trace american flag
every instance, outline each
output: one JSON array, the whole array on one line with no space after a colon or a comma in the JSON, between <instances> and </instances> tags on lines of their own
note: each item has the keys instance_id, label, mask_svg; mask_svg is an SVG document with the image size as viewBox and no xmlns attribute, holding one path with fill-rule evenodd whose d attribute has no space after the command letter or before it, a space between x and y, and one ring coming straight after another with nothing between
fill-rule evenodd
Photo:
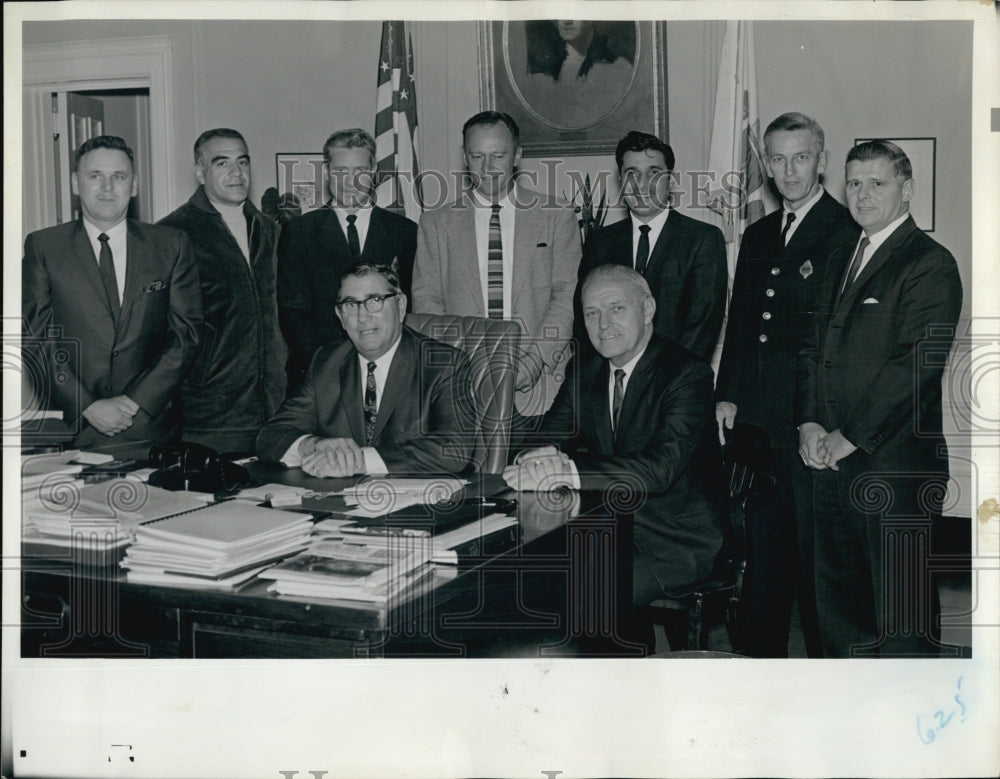
<instances>
[{"instance_id":1,"label":"american flag","mask_svg":"<svg viewBox=\"0 0 1000 779\"><path fill-rule=\"evenodd\" d=\"M383 21L378 75L377 110L375 121L377 204L417 221L423 209L419 173L417 113L412 41L406 30L406 23L401 21Z\"/></svg>"}]
</instances>

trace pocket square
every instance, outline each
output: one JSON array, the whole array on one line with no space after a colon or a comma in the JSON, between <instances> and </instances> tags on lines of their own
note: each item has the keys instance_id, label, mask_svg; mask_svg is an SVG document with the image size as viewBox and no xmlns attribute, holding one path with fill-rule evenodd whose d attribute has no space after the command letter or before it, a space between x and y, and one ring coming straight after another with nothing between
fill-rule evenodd
<instances>
[{"instance_id":1,"label":"pocket square","mask_svg":"<svg viewBox=\"0 0 1000 779\"><path fill-rule=\"evenodd\" d=\"M166 284L161 280L157 280L144 287L144 293L148 293L160 291L166 288Z\"/></svg>"},{"instance_id":2,"label":"pocket square","mask_svg":"<svg viewBox=\"0 0 1000 779\"><path fill-rule=\"evenodd\" d=\"M871 297L864 299L863 304L877 304L880 302L876 299Z\"/></svg>"},{"instance_id":3,"label":"pocket square","mask_svg":"<svg viewBox=\"0 0 1000 779\"><path fill-rule=\"evenodd\" d=\"M545 242L541 242L537 244L536 248L544 248L548 246L549 245Z\"/></svg>"}]
</instances>

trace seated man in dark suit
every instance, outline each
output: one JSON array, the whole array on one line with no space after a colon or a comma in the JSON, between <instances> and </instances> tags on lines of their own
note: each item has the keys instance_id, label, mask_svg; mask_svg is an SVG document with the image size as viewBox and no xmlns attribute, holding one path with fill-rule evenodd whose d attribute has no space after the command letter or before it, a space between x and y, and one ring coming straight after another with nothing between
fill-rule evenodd
<instances>
[{"instance_id":1,"label":"seated man in dark suit","mask_svg":"<svg viewBox=\"0 0 1000 779\"><path fill-rule=\"evenodd\" d=\"M521 453L517 463L503 473L508 485L517 490L542 490L563 487L604 492L620 481L646 498L635 512L632 602L636 609L659 597L685 594L713 577L728 527L727 498L715 426L711 368L703 361L652 330L656 304L645 280L635 271L615 264L596 267L583 282L582 299L586 328L596 353L584 357L579 370L567 370L568 377L540 430L562 449L540 448Z\"/></svg>"},{"instance_id":2,"label":"seated man in dark suit","mask_svg":"<svg viewBox=\"0 0 1000 779\"><path fill-rule=\"evenodd\" d=\"M476 437L468 376L469 362L462 352L403 326L407 303L394 270L384 265L358 264L343 274L335 307L349 340L342 343L331 343L318 350L301 385L262 429L257 437L257 452L262 459L279 460L290 467L299 466L311 476L342 477L358 474L421 472L460 472L469 465Z\"/></svg>"},{"instance_id":3,"label":"seated man in dark suit","mask_svg":"<svg viewBox=\"0 0 1000 779\"><path fill-rule=\"evenodd\" d=\"M282 227L278 245L277 296L281 329L289 349L288 377L290 394L302 379L316 349L329 342L342 342L345 337L343 329L329 311L329 301L336 299L342 274L355 263L394 264L405 298L409 297L416 244L417 225L405 217L376 206L372 199L374 193L375 143L370 134L360 129L334 131L325 142L323 151L328 173L331 199L324 207L291 220Z\"/></svg>"},{"instance_id":4,"label":"seated man in dark suit","mask_svg":"<svg viewBox=\"0 0 1000 779\"><path fill-rule=\"evenodd\" d=\"M650 134L631 131L619 143L615 153L622 190L622 198L629 210L628 218L591 232L587 237L579 269L581 281L597 264L614 263L635 269L645 278L656 302L655 330L709 362L719 339L725 312L727 279L726 241L718 228L682 214L669 207L670 183L675 160L671 147ZM588 351L577 305L577 337L584 351Z\"/></svg>"},{"instance_id":5,"label":"seated man in dark suit","mask_svg":"<svg viewBox=\"0 0 1000 779\"><path fill-rule=\"evenodd\" d=\"M72 191L80 197L81 219L35 232L27 236L22 268L22 312L30 335L44 340L50 381L34 388L42 404L62 411L67 424L76 432L72 448L101 448L134 441L137 450L176 436L178 428L175 400L176 390L199 352L203 315L199 276L190 242L181 230L127 220L128 204L137 191L132 151L120 137L99 135L85 142L77 149L71 181Z\"/></svg>"}]
</instances>

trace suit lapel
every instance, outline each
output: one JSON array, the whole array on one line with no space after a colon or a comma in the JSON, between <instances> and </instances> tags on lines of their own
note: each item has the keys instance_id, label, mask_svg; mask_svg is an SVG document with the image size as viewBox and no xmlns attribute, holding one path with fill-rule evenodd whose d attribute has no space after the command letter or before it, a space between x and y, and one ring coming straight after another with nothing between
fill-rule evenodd
<instances>
[{"instance_id":1,"label":"suit lapel","mask_svg":"<svg viewBox=\"0 0 1000 779\"><path fill-rule=\"evenodd\" d=\"M917 228L911 215L889 237L875 252L866 264L854 282L845 290L838 303L838 309L849 306L865 285L882 267L890 258L894 250L898 246ZM852 246L850 250L852 254L856 247Z\"/></svg>"},{"instance_id":2,"label":"suit lapel","mask_svg":"<svg viewBox=\"0 0 1000 779\"><path fill-rule=\"evenodd\" d=\"M97 300L101 301L105 309L111 317L112 313L98 265L98 260L95 255L85 228L81 221L77 221L72 244L76 256L84 275L92 286Z\"/></svg>"},{"instance_id":3,"label":"suit lapel","mask_svg":"<svg viewBox=\"0 0 1000 779\"><path fill-rule=\"evenodd\" d=\"M356 350L350 349L340 369L341 398L354 440L362 443L366 441L362 392L358 355Z\"/></svg>"},{"instance_id":4,"label":"suit lapel","mask_svg":"<svg viewBox=\"0 0 1000 779\"><path fill-rule=\"evenodd\" d=\"M655 244L651 249L650 255L643 276L648 279L658 276L662 271L667 259L667 247L678 231L679 220L673 216L673 209L669 213Z\"/></svg>"},{"instance_id":5,"label":"suit lapel","mask_svg":"<svg viewBox=\"0 0 1000 779\"><path fill-rule=\"evenodd\" d=\"M629 377L619 418L619 423L615 433L616 444L620 439L620 431L628 429L636 412L642 394L641 389L649 384L649 376L660 350L655 348L654 343L650 341L645 352L633 371L633 375Z\"/></svg>"},{"instance_id":6,"label":"suit lapel","mask_svg":"<svg viewBox=\"0 0 1000 779\"><path fill-rule=\"evenodd\" d=\"M381 434L392 414L401 397L414 392L415 380L415 367L414 343L404 331L398 348L390 365L378 410L373 437L373 443L379 441Z\"/></svg>"},{"instance_id":7,"label":"suit lapel","mask_svg":"<svg viewBox=\"0 0 1000 779\"><path fill-rule=\"evenodd\" d=\"M325 207L326 216L322 221L316 240L326 256L335 262L342 257L351 258L350 249L347 242L346 235L340 224L336 214L332 208ZM354 260L349 260L346 265L352 265Z\"/></svg>"},{"instance_id":8,"label":"suit lapel","mask_svg":"<svg viewBox=\"0 0 1000 779\"><path fill-rule=\"evenodd\" d=\"M475 208L466 196L456 205L453 217L458 228L449 232L449 242L454 241L451 247L455 251L449 251L450 259L455 270L455 277L461 277L467 288L467 294L471 295L478 309L477 316L485 317L487 313L485 307L479 264L479 258L476 234Z\"/></svg>"},{"instance_id":9,"label":"suit lapel","mask_svg":"<svg viewBox=\"0 0 1000 779\"><path fill-rule=\"evenodd\" d=\"M398 260L391 243L389 232L386 223L385 212L380 207L373 207L361 257L362 261L373 262L377 258L382 258L380 262L387 262L386 258L391 256L393 260Z\"/></svg>"},{"instance_id":10,"label":"suit lapel","mask_svg":"<svg viewBox=\"0 0 1000 779\"><path fill-rule=\"evenodd\" d=\"M515 220L511 289L512 310L520 310L519 299L521 293L529 279L534 252L537 245L542 221L542 214L531 208L521 208L516 211Z\"/></svg>"},{"instance_id":11,"label":"suit lapel","mask_svg":"<svg viewBox=\"0 0 1000 779\"><path fill-rule=\"evenodd\" d=\"M608 455L614 453L615 449L610 417L610 399L608 395L609 379L609 362L603 359L601 368L597 373L590 388L590 405L593 411L593 424L596 437L602 454Z\"/></svg>"},{"instance_id":12,"label":"suit lapel","mask_svg":"<svg viewBox=\"0 0 1000 779\"><path fill-rule=\"evenodd\" d=\"M613 262L630 268L634 268L634 262L632 240L632 225L631 218L629 217L619 223L621 226L614 240L613 256L604 262Z\"/></svg>"},{"instance_id":13,"label":"suit lapel","mask_svg":"<svg viewBox=\"0 0 1000 779\"><path fill-rule=\"evenodd\" d=\"M139 302L141 293L140 284L143 266L147 260L147 243L144 233L139 225L129 220L128 224L127 237L126 275L119 321L119 327L124 326L131 315L133 307Z\"/></svg>"}]
</instances>

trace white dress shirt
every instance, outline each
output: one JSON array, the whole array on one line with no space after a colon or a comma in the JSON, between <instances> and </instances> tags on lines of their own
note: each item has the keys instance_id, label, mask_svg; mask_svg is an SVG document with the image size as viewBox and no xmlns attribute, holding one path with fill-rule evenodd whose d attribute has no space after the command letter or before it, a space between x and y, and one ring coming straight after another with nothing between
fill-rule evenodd
<instances>
[{"instance_id":1,"label":"white dress shirt","mask_svg":"<svg viewBox=\"0 0 1000 779\"><path fill-rule=\"evenodd\" d=\"M372 210L372 206L368 205L357 209L354 213L356 217L355 226L358 232L359 246L363 253L370 224ZM336 215L345 236L346 238L349 225L347 218L351 213L348 210L333 204L332 209Z\"/></svg>"},{"instance_id":2,"label":"white dress shirt","mask_svg":"<svg viewBox=\"0 0 1000 779\"><path fill-rule=\"evenodd\" d=\"M647 225L651 228L648 234L649 246L649 255L647 258L647 266L653 255L653 251L659 236L664 227L670 212L669 206L661 212L654 216L647 222L643 222L634 216L630 214L632 225L632 251L633 269L636 269L636 260L638 245L641 235L640 226Z\"/></svg>"},{"instance_id":3,"label":"white dress shirt","mask_svg":"<svg viewBox=\"0 0 1000 779\"><path fill-rule=\"evenodd\" d=\"M101 246L98 236L103 233L107 235L109 239L108 244L112 254L118 292L120 302L124 303L124 292L126 279L127 261L127 221L123 220L110 229L102 230L93 225L84 216L83 223L94 253L94 257L99 269L99 262Z\"/></svg>"},{"instance_id":4,"label":"white dress shirt","mask_svg":"<svg viewBox=\"0 0 1000 779\"><path fill-rule=\"evenodd\" d=\"M513 272L516 205L512 196L512 190L508 190L504 197L498 201L501 208L499 213L502 248L503 276L503 319L512 318L512 278ZM475 223L477 255L483 298L484 311L489 311L488 292L488 269L489 225L492 214L492 204L485 200L477 191L473 190L472 198L475 208Z\"/></svg>"},{"instance_id":5,"label":"white dress shirt","mask_svg":"<svg viewBox=\"0 0 1000 779\"><path fill-rule=\"evenodd\" d=\"M907 211L890 223L884 228L873 235L868 236L869 244L866 248L864 254L854 277L854 281L860 276L863 270L879 247L890 237L892 233L902 225L911 214ZM859 238L858 245L860 244L861 238ZM856 244L855 251L858 249Z\"/></svg>"},{"instance_id":6,"label":"white dress shirt","mask_svg":"<svg viewBox=\"0 0 1000 779\"><path fill-rule=\"evenodd\" d=\"M790 209L786 201L783 201L782 228L787 222L788 213L794 213L796 217L788 229L785 235L785 245L787 246L792 236L813 206L817 203L824 193L823 187L818 187L817 192L805 203L797 209Z\"/></svg>"},{"instance_id":7,"label":"white dress shirt","mask_svg":"<svg viewBox=\"0 0 1000 779\"><path fill-rule=\"evenodd\" d=\"M399 337L385 354L373 361L376 365L374 372L376 387L376 409L380 408L381 401L385 390L388 373L393 359L401 340ZM367 474L386 474L388 470L383 460L374 447L370 446L361 447L364 458L365 470ZM306 434L296 439L282 457L280 461L288 467L297 467L301 465L302 459L299 449L301 442L313 434ZM369 360L359 353L358 355L360 378L360 385L357 389L363 399L367 389L368 364Z\"/></svg>"},{"instance_id":8,"label":"white dress shirt","mask_svg":"<svg viewBox=\"0 0 1000 779\"><path fill-rule=\"evenodd\" d=\"M613 427L614 419L613 402L616 370L624 370L625 374L623 381L623 400L630 379L638 362L642 357L647 347L644 347L642 351L627 363L619 368L609 361L608 403L609 415Z\"/></svg>"}]
</instances>

